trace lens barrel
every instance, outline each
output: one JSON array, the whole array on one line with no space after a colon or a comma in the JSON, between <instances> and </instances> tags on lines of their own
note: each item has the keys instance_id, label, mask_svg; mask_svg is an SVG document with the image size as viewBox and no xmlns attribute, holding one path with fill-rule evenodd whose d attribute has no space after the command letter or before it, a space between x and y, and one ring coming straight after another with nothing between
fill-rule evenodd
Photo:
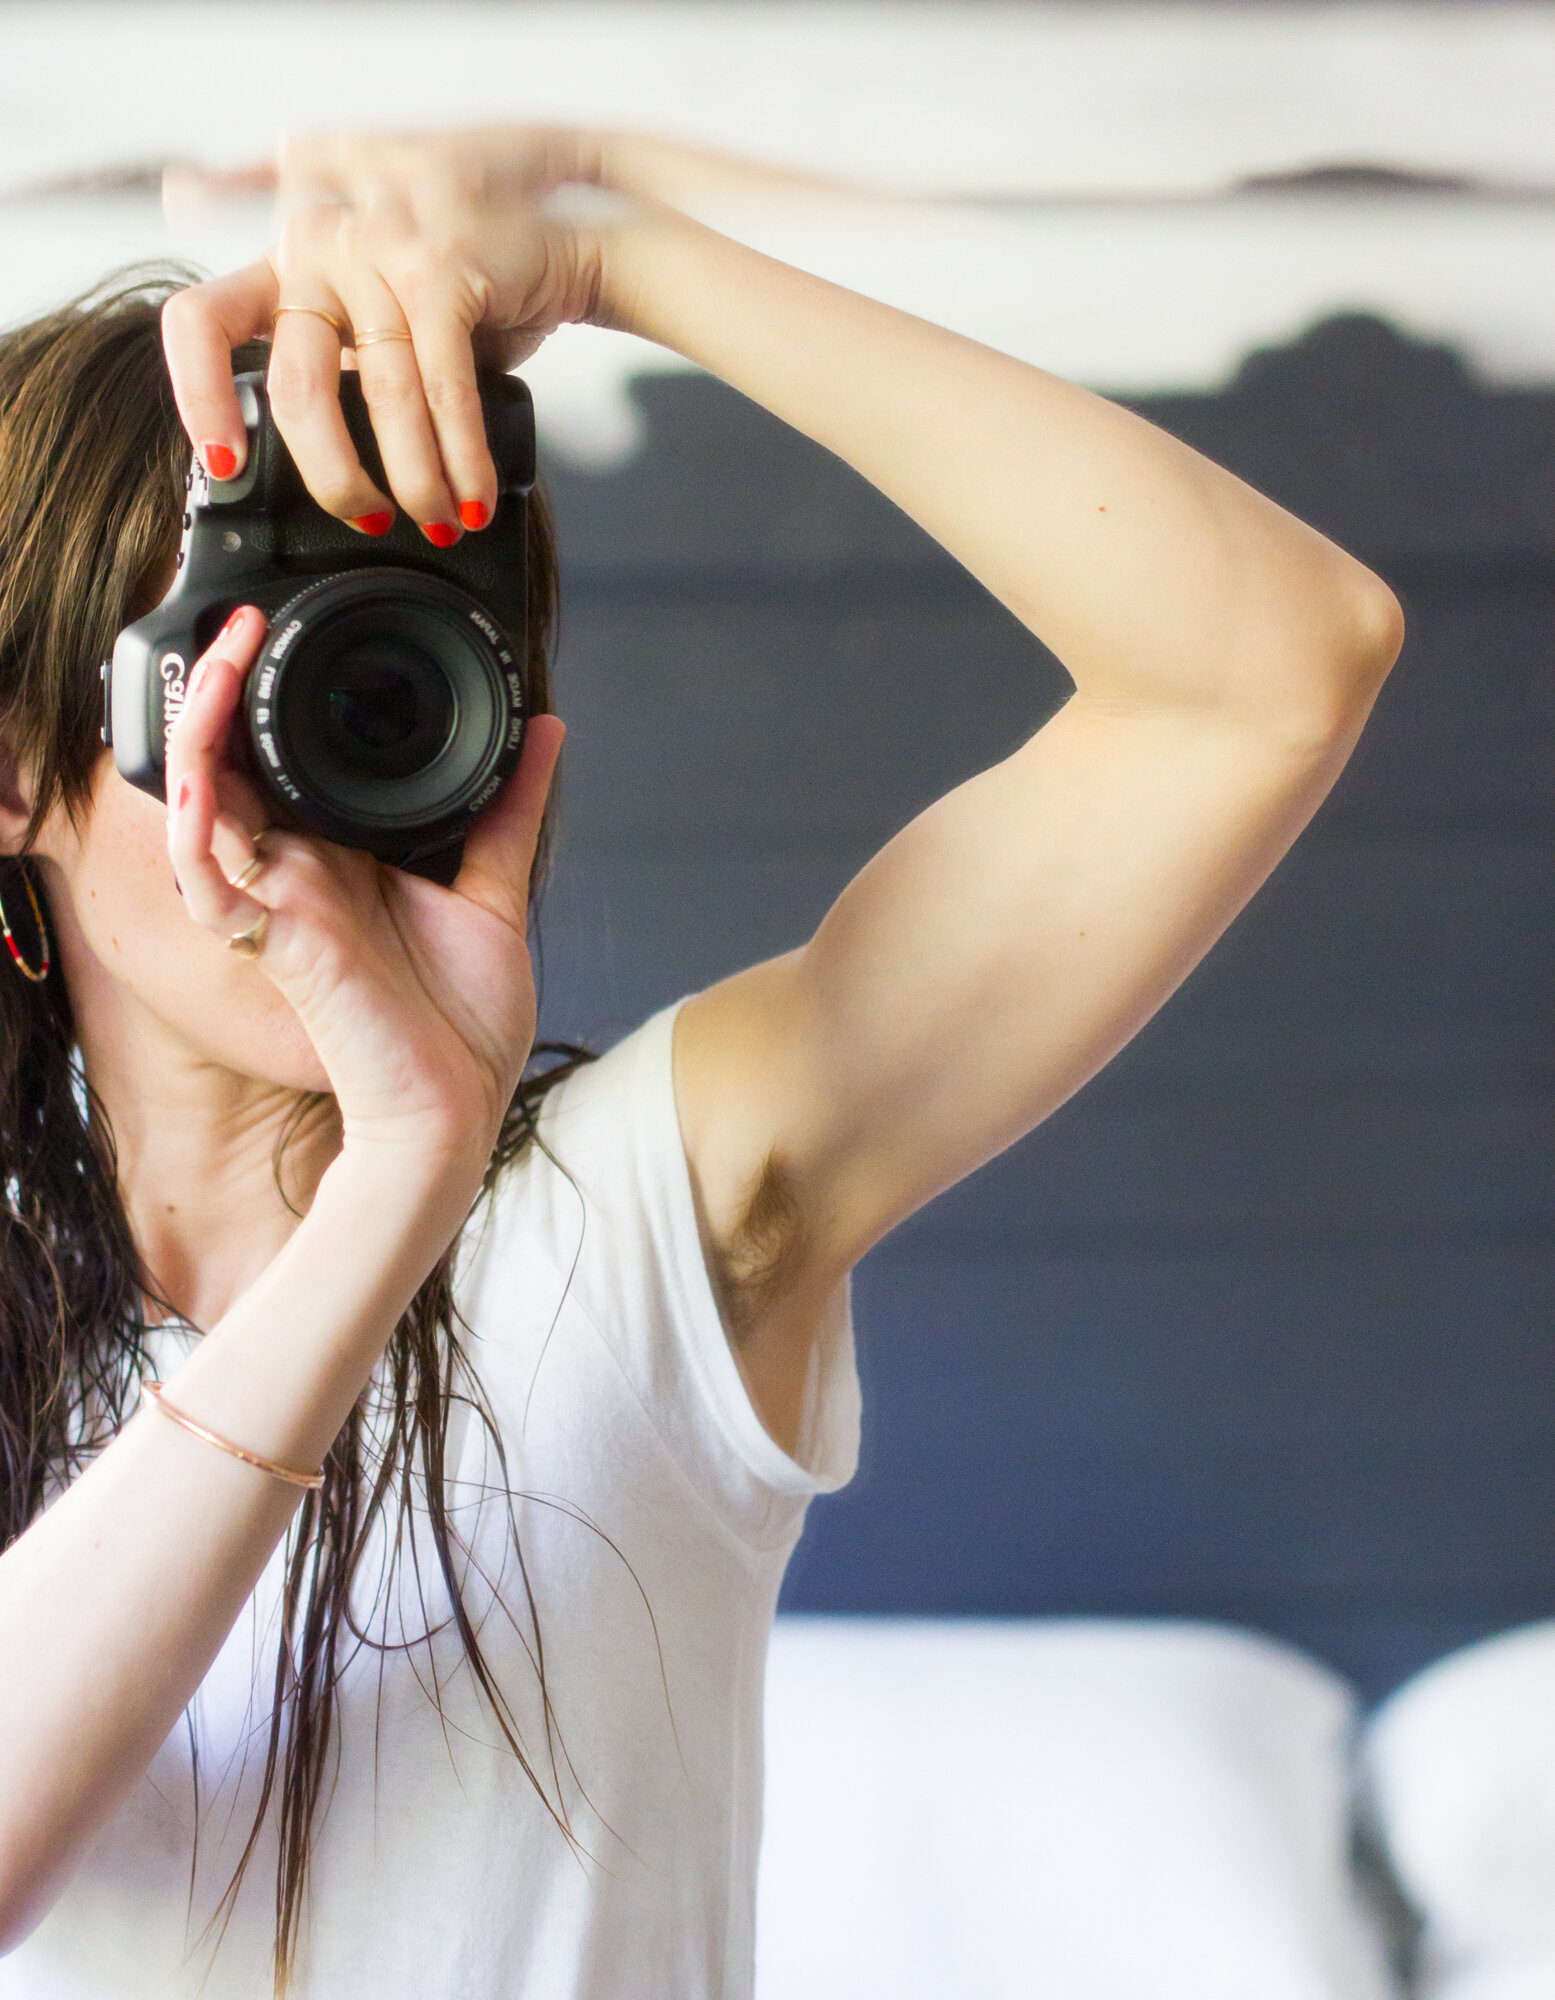
<instances>
[{"instance_id":1,"label":"lens barrel","mask_svg":"<svg viewBox=\"0 0 1555 2000\"><path fill-rule=\"evenodd\" d=\"M247 716L255 769L283 817L301 830L399 862L459 841L516 765L525 721L521 667L514 643L476 598L448 580L407 568L375 567L326 576L295 595L274 614L266 643L248 680Z\"/></svg>"}]
</instances>

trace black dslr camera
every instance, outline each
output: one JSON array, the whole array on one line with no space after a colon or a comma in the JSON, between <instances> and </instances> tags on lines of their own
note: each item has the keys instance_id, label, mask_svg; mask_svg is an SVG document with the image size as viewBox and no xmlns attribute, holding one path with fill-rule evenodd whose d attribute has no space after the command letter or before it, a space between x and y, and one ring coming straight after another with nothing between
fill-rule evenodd
<instances>
[{"instance_id":1,"label":"black dslr camera","mask_svg":"<svg viewBox=\"0 0 1555 2000\"><path fill-rule=\"evenodd\" d=\"M266 614L270 630L248 680L241 730L249 773L266 798L275 823L372 853L383 860L447 882L457 870L462 839L516 766L525 726L526 506L536 473L532 400L522 380L484 375L480 393L500 490L492 523L440 551L401 515L383 538L368 540L324 512L309 495L271 418L262 373L243 373L235 380L250 442L246 467L231 481L216 481L194 462L175 581L161 605L122 632L104 669L104 736L125 779L159 798L164 793L166 737L183 704L189 670L238 604L253 604ZM387 491L359 380L347 373L339 397L351 437L370 476Z\"/></svg>"}]
</instances>

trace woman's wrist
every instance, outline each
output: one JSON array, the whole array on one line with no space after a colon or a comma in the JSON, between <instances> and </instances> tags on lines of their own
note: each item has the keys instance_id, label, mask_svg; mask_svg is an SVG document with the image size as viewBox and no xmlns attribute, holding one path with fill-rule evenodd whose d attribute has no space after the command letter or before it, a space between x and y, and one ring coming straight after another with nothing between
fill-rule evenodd
<instances>
[{"instance_id":1,"label":"woman's wrist","mask_svg":"<svg viewBox=\"0 0 1555 2000\"><path fill-rule=\"evenodd\" d=\"M663 202L641 194L613 195L607 191L603 200L615 203L592 218L580 218L579 257L593 266L593 306L588 315L589 323L666 344L660 315L654 310L654 273L677 248L701 237L722 243L716 232Z\"/></svg>"},{"instance_id":2,"label":"woman's wrist","mask_svg":"<svg viewBox=\"0 0 1555 2000\"><path fill-rule=\"evenodd\" d=\"M311 1468L323 1459L415 1293L458 1235L479 1192L482 1168L472 1157L434 1160L395 1146L367 1144L343 1149L324 1174L307 1213L285 1246L168 1381L174 1402L206 1426L279 1463Z\"/></svg>"},{"instance_id":3,"label":"woman's wrist","mask_svg":"<svg viewBox=\"0 0 1555 2000\"><path fill-rule=\"evenodd\" d=\"M477 1197L493 1150L484 1133L472 1138L469 1132L427 1131L418 1138L353 1131L348 1127L340 1150L321 1179L313 1208L328 1188L328 1206L351 1207L354 1203L385 1204L409 1227L425 1215L435 1235L445 1217L454 1218L444 1242L468 1212Z\"/></svg>"}]
</instances>

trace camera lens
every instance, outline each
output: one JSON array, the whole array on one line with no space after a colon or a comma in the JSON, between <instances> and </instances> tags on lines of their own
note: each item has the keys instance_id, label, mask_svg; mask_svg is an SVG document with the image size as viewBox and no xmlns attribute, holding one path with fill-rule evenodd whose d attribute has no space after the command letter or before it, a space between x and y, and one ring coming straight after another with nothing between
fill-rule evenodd
<instances>
[{"instance_id":1,"label":"camera lens","mask_svg":"<svg viewBox=\"0 0 1555 2000\"><path fill-rule=\"evenodd\" d=\"M414 644L385 636L363 640L335 659L321 685L322 734L326 751L346 769L365 779L403 779L424 769L446 748L457 717L457 705L450 682L435 658Z\"/></svg>"},{"instance_id":2,"label":"camera lens","mask_svg":"<svg viewBox=\"0 0 1555 2000\"><path fill-rule=\"evenodd\" d=\"M247 712L255 766L285 820L301 829L396 860L460 838L515 763L523 727L521 675L512 643L477 598L447 579L408 569L374 568L345 572L311 585L278 610L248 686Z\"/></svg>"}]
</instances>

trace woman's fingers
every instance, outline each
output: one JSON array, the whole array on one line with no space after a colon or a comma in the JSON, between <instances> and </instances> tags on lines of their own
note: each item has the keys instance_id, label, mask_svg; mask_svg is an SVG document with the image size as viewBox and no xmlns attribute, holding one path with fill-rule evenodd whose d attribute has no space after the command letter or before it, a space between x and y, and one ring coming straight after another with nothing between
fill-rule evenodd
<instances>
[{"instance_id":1,"label":"woman's fingers","mask_svg":"<svg viewBox=\"0 0 1555 2000\"><path fill-rule=\"evenodd\" d=\"M242 464L245 444L230 381L230 348L272 326L271 411L309 491L331 515L379 531L390 500L365 471L338 408L340 348L352 345L383 462L383 482L438 547L490 521L497 503L497 479L485 433L472 344L474 329L512 350L531 350L544 330L570 316L580 273L523 203L548 181L546 146L520 145L515 162L512 137L473 135L462 141L304 135L287 143L275 169L238 177L246 187L272 183L287 213L273 257L217 284L192 288L170 304L168 350L183 416L214 474L227 477ZM180 187L220 192L232 177L192 175L169 180L169 200ZM497 332L506 320L524 329L516 339Z\"/></svg>"},{"instance_id":2,"label":"woman's fingers","mask_svg":"<svg viewBox=\"0 0 1555 2000\"><path fill-rule=\"evenodd\" d=\"M382 532L393 504L364 470L338 401L343 335L337 328L347 326L344 306L336 301L303 310L300 301L277 314L267 378L271 414L309 491L326 511L371 533Z\"/></svg>"},{"instance_id":3,"label":"woman's fingers","mask_svg":"<svg viewBox=\"0 0 1555 2000\"><path fill-rule=\"evenodd\" d=\"M247 436L233 383L232 349L270 328L277 296L275 271L265 258L236 272L173 294L162 309L162 337L177 405L186 430L208 471L218 480L235 476L247 458Z\"/></svg>"},{"instance_id":4,"label":"woman's fingers","mask_svg":"<svg viewBox=\"0 0 1555 2000\"><path fill-rule=\"evenodd\" d=\"M488 518L495 498L495 477L479 467L485 443L467 328L456 324L443 331L438 372L428 379L422 365L426 330L412 327L401 299L382 271L386 256L412 233L399 203L385 200L366 213L333 202L298 211L287 223L278 255L283 297L270 376L271 409L307 487L323 507L338 518L366 525L366 517L383 514L388 500L367 481L338 408L340 345L351 345L389 489L401 507L439 548L450 545L483 502L481 519ZM437 411L447 409L446 424L461 435L462 457L472 463L464 491L452 489L445 473ZM452 315L440 308L423 317L437 327ZM463 347L463 369L445 357ZM306 302L320 309L309 313L294 309ZM461 503L472 503L461 520Z\"/></svg>"},{"instance_id":5,"label":"woman's fingers","mask_svg":"<svg viewBox=\"0 0 1555 2000\"><path fill-rule=\"evenodd\" d=\"M496 482L487 448L471 343L470 317L433 256L432 265L402 200L385 198L335 224L349 261L339 288L350 314L358 372L389 486L402 507L437 546L447 546L463 527L483 526L495 507Z\"/></svg>"},{"instance_id":6,"label":"woman's fingers","mask_svg":"<svg viewBox=\"0 0 1555 2000\"><path fill-rule=\"evenodd\" d=\"M247 890L263 868L264 861L260 838L268 831L263 819L225 809L221 806L221 788L218 784L217 802L211 841L212 851L225 877L235 889Z\"/></svg>"},{"instance_id":7,"label":"woman's fingers","mask_svg":"<svg viewBox=\"0 0 1555 2000\"><path fill-rule=\"evenodd\" d=\"M186 909L195 923L229 938L249 928L257 919L261 908L245 891L237 889L216 857L212 838L216 823L215 793L207 775L192 772L182 779L169 812L168 848Z\"/></svg>"},{"instance_id":8,"label":"woman's fingers","mask_svg":"<svg viewBox=\"0 0 1555 2000\"><path fill-rule=\"evenodd\" d=\"M267 382L271 414L309 491L327 512L377 533L392 503L363 469L339 405L341 350L350 341L352 322L346 298L351 288L342 241L343 210L328 204L297 211L287 221L273 257L278 281L274 336Z\"/></svg>"},{"instance_id":9,"label":"woman's fingers","mask_svg":"<svg viewBox=\"0 0 1555 2000\"><path fill-rule=\"evenodd\" d=\"M463 528L477 531L491 520L497 503L497 478L488 443L479 392L470 330L449 313L429 315L415 324L415 358L444 477L456 504L458 521Z\"/></svg>"},{"instance_id":10,"label":"woman's fingers","mask_svg":"<svg viewBox=\"0 0 1555 2000\"><path fill-rule=\"evenodd\" d=\"M252 605L235 609L209 648L194 664L179 716L167 738L166 779L168 802L174 805L180 781L191 775L204 776L214 790L224 762L223 753L245 676L257 653L267 627L263 615Z\"/></svg>"},{"instance_id":11,"label":"woman's fingers","mask_svg":"<svg viewBox=\"0 0 1555 2000\"><path fill-rule=\"evenodd\" d=\"M461 869L452 887L455 893L493 913L521 934L527 930L530 877L544 819L545 810L566 731L561 718L547 714L529 719L518 767L496 802L477 822L466 839Z\"/></svg>"},{"instance_id":12,"label":"woman's fingers","mask_svg":"<svg viewBox=\"0 0 1555 2000\"><path fill-rule=\"evenodd\" d=\"M224 754L245 678L265 631L265 620L255 608L239 608L195 667L180 716L169 736L167 754L168 848L186 907L195 922L231 937L257 919L259 905L233 886L227 869L237 828L252 832L222 798L228 783Z\"/></svg>"},{"instance_id":13,"label":"woman's fingers","mask_svg":"<svg viewBox=\"0 0 1555 2000\"><path fill-rule=\"evenodd\" d=\"M386 287L376 286L370 300L353 299L353 326L362 343L357 349L357 369L388 483L399 505L437 547L446 547L459 538L460 526L458 503L448 484L418 362L417 350L400 307Z\"/></svg>"},{"instance_id":14,"label":"woman's fingers","mask_svg":"<svg viewBox=\"0 0 1555 2000\"><path fill-rule=\"evenodd\" d=\"M447 547L463 529L480 529L491 519L497 500L497 480L487 441L469 327L442 301L410 316L388 285L374 275L347 290L359 377L390 489L401 507L437 547ZM318 486L308 477L309 488L322 500Z\"/></svg>"},{"instance_id":15,"label":"woman's fingers","mask_svg":"<svg viewBox=\"0 0 1555 2000\"><path fill-rule=\"evenodd\" d=\"M251 844L271 823L265 802L253 784L238 770L229 765L219 771L217 779L218 824L240 830L241 839Z\"/></svg>"}]
</instances>

